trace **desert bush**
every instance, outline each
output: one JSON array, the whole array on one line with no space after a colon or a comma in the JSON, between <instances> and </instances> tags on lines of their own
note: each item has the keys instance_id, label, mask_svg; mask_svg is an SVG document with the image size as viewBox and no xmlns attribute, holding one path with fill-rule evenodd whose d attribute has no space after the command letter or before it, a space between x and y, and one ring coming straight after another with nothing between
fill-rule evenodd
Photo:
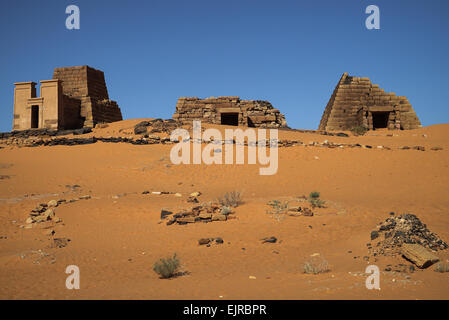
<instances>
[{"instance_id":1,"label":"desert bush","mask_svg":"<svg viewBox=\"0 0 449 320\"><path fill-rule=\"evenodd\" d=\"M364 126L360 125L352 128L350 130L354 136L361 136L365 135L365 134L368 130L369 129Z\"/></svg>"},{"instance_id":2,"label":"desert bush","mask_svg":"<svg viewBox=\"0 0 449 320\"><path fill-rule=\"evenodd\" d=\"M437 264L434 270L435 272L446 273L444 272L449 272L449 263L441 263L441 262Z\"/></svg>"},{"instance_id":3,"label":"desert bush","mask_svg":"<svg viewBox=\"0 0 449 320\"><path fill-rule=\"evenodd\" d=\"M324 273L330 271L330 269L327 260L320 256L313 256L304 262L303 269L304 273L309 274L315 274Z\"/></svg>"},{"instance_id":4,"label":"desert bush","mask_svg":"<svg viewBox=\"0 0 449 320\"><path fill-rule=\"evenodd\" d=\"M230 207L224 206L221 209L221 214L226 215L230 214L232 211Z\"/></svg>"},{"instance_id":5,"label":"desert bush","mask_svg":"<svg viewBox=\"0 0 449 320\"><path fill-rule=\"evenodd\" d=\"M320 198L320 193L316 191L314 191L310 193L309 197L309 201L313 208L317 208L316 207L320 208L324 207L325 201L321 199Z\"/></svg>"},{"instance_id":6,"label":"desert bush","mask_svg":"<svg viewBox=\"0 0 449 320\"><path fill-rule=\"evenodd\" d=\"M242 200L240 192L236 191L232 191L230 192L226 192L223 196L218 198L217 200L222 206L231 207L238 207L242 202Z\"/></svg>"},{"instance_id":7,"label":"desert bush","mask_svg":"<svg viewBox=\"0 0 449 320\"><path fill-rule=\"evenodd\" d=\"M160 275L161 278L170 278L176 275L179 267L180 266L180 262L175 253L172 257L167 258L163 258L158 261L154 264L153 269L156 273Z\"/></svg>"}]
</instances>

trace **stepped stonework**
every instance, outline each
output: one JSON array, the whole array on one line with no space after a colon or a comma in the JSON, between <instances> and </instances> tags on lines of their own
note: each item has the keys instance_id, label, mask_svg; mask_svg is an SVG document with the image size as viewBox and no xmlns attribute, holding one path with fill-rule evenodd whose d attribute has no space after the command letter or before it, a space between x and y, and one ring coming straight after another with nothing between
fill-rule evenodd
<instances>
[{"instance_id":1,"label":"stepped stonework","mask_svg":"<svg viewBox=\"0 0 449 320\"><path fill-rule=\"evenodd\" d=\"M347 130L359 126L363 126L371 130L380 128L397 129L413 129L420 128L421 124L414 110L408 100L405 96L398 96L394 93L387 93L376 84L372 84L369 78L363 77L353 77L348 75L348 73L344 73L337 85L325 109L319 125L319 130Z\"/></svg>"},{"instance_id":2,"label":"stepped stonework","mask_svg":"<svg viewBox=\"0 0 449 320\"><path fill-rule=\"evenodd\" d=\"M178 99L173 119L184 122L191 122L194 120L200 120L206 123L229 125L268 128L274 128L287 127L285 116L277 109L272 106L270 102L258 100L240 100L240 98L235 96L227 96L225 97L212 97L204 99L200 99L195 97L182 97Z\"/></svg>"},{"instance_id":3,"label":"stepped stonework","mask_svg":"<svg viewBox=\"0 0 449 320\"><path fill-rule=\"evenodd\" d=\"M93 127L97 124L122 120L121 111L116 102L108 99L109 97L103 72L85 65L86 66L58 68L54 69L53 80L40 80L40 96L36 96L36 82L23 82L15 83L14 98L14 109L13 130L42 129L50 129L57 130Z\"/></svg>"}]
</instances>

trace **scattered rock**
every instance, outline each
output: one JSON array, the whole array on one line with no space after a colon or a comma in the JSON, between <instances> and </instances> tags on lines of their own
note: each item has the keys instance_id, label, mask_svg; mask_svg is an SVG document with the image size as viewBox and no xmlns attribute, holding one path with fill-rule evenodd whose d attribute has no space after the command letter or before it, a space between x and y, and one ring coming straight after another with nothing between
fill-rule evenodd
<instances>
[{"instance_id":1,"label":"scattered rock","mask_svg":"<svg viewBox=\"0 0 449 320\"><path fill-rule=\"evenodd\" d=\"M201 192L194 192L190 194L190 197L199 197L201 194Z\"/></svg>"},{"instance_id":2,"label":"scattered rock","mask_svg":"<svg viewBox=\"0 0 449 320\"><path fill-rule=\"evenodd\" d=\"M50 200L47 204L48 207L56 207L58 206L58 202L55 200Z\"/></svg>"},{"instance_id":3,"label":"scattered rock","mask_svg":"<svg viewBox=\"0 0 449 320\"><path fill-rule=\"evenodd\" d=\"M198 244L201 245L205 245L210 243L211 241L211 239L209 238L202 238L198 240Z\"/></svg>"},{"instance_id":4,"label":"scattered rock","mask_svg":"<svg viewBox=\"0 0 449 320\"><path fill-rule=\"evenodd\" d=\"M199 201L196 197L190 196L187 198L187 202L194 203L199 203Z\"/></svg>"},{"instance_id":5,"label":"scattered rock","mask_svg":"<svg viewBox=\"0 0 449 320\"><path fill-rule=\"evenodd\" d=\"M313 211L309 208L305 207L306 208L302 208L302 212L304 216L312 216L314 215Z\"/></svg>"},{"instance_id":6,"label":"scattered rock","mask_svg":"<svg viewBox=\"0 0 449 320\"><path fill-rule=\"evenodd\" d=\"M224 221L233 218L229 216L231 212L226 212L227 214L222 213L225 207L215 203L203 203L202 205L196 206L188 210L184 210L173 215L173 219L166 223L170 225L175 223L182 224L201 222L205 223L215 221Z\"/></svg>"},{"instance_id":7,"label":"scattered rock","mask_svg":"<svg viewBox=\"0 0 449 320\"><path fill-rule=\"evenodd\" d=\"M58 248L62 248L66 247L71 240L67 238L54 238L53 241L53 247Z\"/></svg>"},{"instance_id":8,"label":"scattered rock","mask_svg":"<svg viewBox=\"0 0 449 320\"><path fill-rule=\"evenodd\" d=\"M163 219L168 216L173 214L173 212L166 210L162 209L160 215L160 219Z\"/></svg>"},{"instance_id":9,"label":"scattered rock","mask_svg":"<svg viewBox=\"0 0 449 320\"><path fill-rule=\"evenodd\" d=\"M227 216L220 213L221 214L213 214L212 217L212 221L225 221L227 220Z\"/></svg>"}]
</instances>

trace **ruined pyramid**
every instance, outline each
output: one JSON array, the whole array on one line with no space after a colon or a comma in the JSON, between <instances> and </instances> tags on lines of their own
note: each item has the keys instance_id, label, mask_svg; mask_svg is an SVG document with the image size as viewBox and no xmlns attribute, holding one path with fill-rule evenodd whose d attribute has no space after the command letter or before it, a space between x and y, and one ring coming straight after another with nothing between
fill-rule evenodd
<instances>
[{"instance_id":1,"label":"ruined pyramid","mask_svg":"<svg viewBox=\"0 0 449 320\"><path fill-rule=\"evenodd\" d=\"M344 73L337 85L325 109L319 125L319 130L347 130L359 126L364 126L370 130L374 130L379 128L398 129L413 129L420 128L421 124L416 114L408 100L405 96L398 96L394 93L387 93L376 84L372 84L369 78L365 77L354 77Z\"/></svg>"}]
</instances>

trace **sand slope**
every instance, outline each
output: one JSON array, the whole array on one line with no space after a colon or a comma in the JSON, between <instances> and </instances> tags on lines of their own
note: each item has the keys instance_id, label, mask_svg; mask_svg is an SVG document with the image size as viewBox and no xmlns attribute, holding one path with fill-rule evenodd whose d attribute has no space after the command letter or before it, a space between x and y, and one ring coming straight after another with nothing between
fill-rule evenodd
<instances>
[{"instance_id":1,"label":"sand slope","mask_svg":"<svg viewBox=\"0 0 449 320\"><path fill-rule=\"evenodd\" d=\"M393 211L397 214L414 213L445 241L449 240L449 123L408 131L373 131L362 137L337 137L279 130L279 138L321 142L372 144L373 149L300 146L279 148L279 170L275 176L258 175L259 165L172 165L169 158L171 145L138 146L122 143L98 143L82 146L59 146L28 148L6 147L0 150L0 175L10 176L0 180L0 299L167 299L447 299L449 295L449 273L437 273L431 268L409 274L386 272L381 273L381 291L367 290L363 273L368 263L362 259L366 255L371 231ZM205 224L171 225L160 223L160 208L176 210L193 206L185 201L191 192L201 191L200 202L211 201L231 190L242 191L244 203L234 210L236 219ZM71 238L70 244L63 248L50 248L52 237L44 235L45 230L39 227L28 229L21 228L30 211L38 204L53 199L71 199L81 195L91 195L91 199L60 205L56 210L63 223L55 226L55 237ZM315 190L319 191L328 208L316 209L313 217L288 217L279 221L266 213L268 200L291 200ZM159 279L152 269L154 261L175 253L180 257L186 275L168 280ZM319 275L307 275L302 272L303 261L316 252L328 259L332 271ZM119 121L103 129L96 129L86 136L106 136L131 135L133 126L143 119ZM81 290L67 290L65 286L65 267L73 264L79 266L81 273ZM197 240L206 237L223 237L223 245L199 246ZM380 258L375 264L383 270L387 264L405 263L399 259ZM183 196L142 194L144 190L178 192ZM260 238L274 236L280 240L274 244L262 244ZM397 149L402 146L425 146L426 151ZM443 262L449 258L446 250L438 253ZM80 185L81 189L73 190L66 185ZM387 146L392 150L376 149L377 145ZM443 147L438 151L430 151L435 146Z\"/></svg>"}]
</instances>

